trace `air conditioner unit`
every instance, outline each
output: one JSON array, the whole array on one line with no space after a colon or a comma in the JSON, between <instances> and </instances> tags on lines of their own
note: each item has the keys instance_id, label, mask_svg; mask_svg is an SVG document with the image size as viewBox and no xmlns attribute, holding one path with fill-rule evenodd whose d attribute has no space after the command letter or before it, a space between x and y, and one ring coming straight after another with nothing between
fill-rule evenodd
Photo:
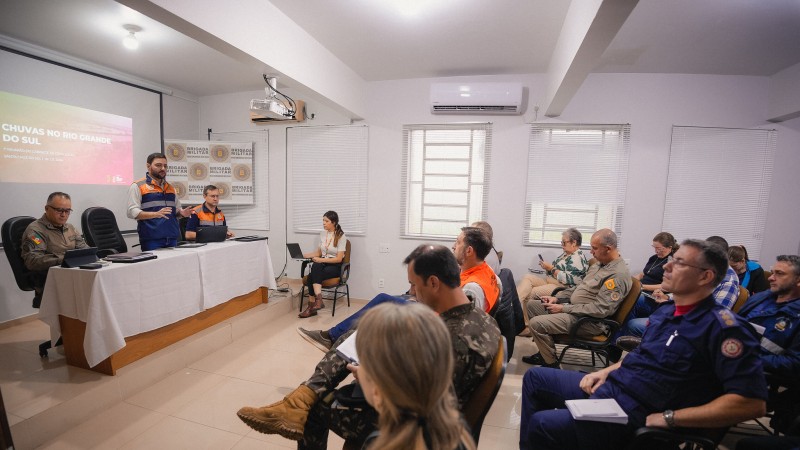
<instances>
[{"instance_id":1,"label":"air conditioner unit","mask_svg":"<svg viewBox=\"0 0 800 450\"><path fill-rule=\"evenodd\" d=\"M432 83L430 91L431 110L432 114L476 114L483 115L496 114L517 115L522 114L523 87L520 83L483 82L479 83Z\"/></svg>"}]
</instances>

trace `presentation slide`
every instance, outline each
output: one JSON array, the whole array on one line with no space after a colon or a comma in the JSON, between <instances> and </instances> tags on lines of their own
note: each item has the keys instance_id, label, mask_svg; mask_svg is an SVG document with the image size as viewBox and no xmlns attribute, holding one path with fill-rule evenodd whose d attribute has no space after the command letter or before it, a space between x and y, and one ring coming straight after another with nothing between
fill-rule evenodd
<instances>
[{"instance_id":1,"label":"presentation slide","mask_svg":"<svg viewBox=\"0 0 800 450\"><path fill-rule=\"evenodd\" d=\"M132 118L125 117L0 91L0 132L2 139L0 150L0 178L6 182L76 184L131 184L133 171L132 132Z\"/></svg>"},{"instance_id":2,"label":"presentation slide","mask_svg":"<svg viewBox=\"0 0 800 450\"><path fill-rule=\"evenodd\" d=\"M97 206L108 208L113 212L121 231L136 230L136 221L126 216L128 192L131 183L145 176L147 154L162 151L162 98L160 93L2 48L0 52L0 164L0 188L7 194L0 197L0 223L13 216L42 217L49 194L58 190L71 195L73 212L68 222L80 229L81 215L87 208Z\"/></svg>"}]
</instances>

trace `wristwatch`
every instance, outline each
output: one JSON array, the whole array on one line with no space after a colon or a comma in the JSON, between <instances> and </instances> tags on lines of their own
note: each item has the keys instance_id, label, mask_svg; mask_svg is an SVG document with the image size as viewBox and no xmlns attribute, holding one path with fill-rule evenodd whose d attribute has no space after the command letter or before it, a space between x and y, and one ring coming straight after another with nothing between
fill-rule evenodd
<instances>
[{"instance_id":1,"label":"wristwatch","mask_svg":"<svg viewBox=\"0 0 800 450\"><path fill-rule=\"evenodd\" d=\"M670 410L665 410L662 414L664 419L666 423L669 428L675 428L674 411Z\"/></svg>"}]
</instances>

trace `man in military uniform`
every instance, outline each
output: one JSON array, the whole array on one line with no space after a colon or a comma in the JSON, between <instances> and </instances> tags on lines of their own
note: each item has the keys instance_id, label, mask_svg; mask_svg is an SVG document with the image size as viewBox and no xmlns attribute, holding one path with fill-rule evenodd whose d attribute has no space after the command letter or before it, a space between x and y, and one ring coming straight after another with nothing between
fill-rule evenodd
<instances>
[{"instance_id":1,"label":"man in military uniform","mask_svg":"<svg viewBox=\"0 0 800 450\"><path fill-rule=\"evenodd\" d=\"M195 240L197 229L201 227L220 226L226 226L227 224L224 214L218 206L219 202L219 189L214 185L206 185L203 190L204 203L193 208L192 213L186 224L185 236L186 240ZM228 230L227 235L229 238L235 235Z\"/></svg>"},{"instance_id":2,"label":"man in military uniform","mask_svg":"<svg viewBox=\"0 0 800 450\"><path fill-rule=\"evenodd\" d=\"M582 315L600 318L612 316L630 290L632 283L631 276L617 248L617 235L607 228L595 232L591 239L591 252L598 262L590 267L581 284L560 292L555 296L543 296L541 301L533 300L528 302L529 326L532 332L533 339L540 353L522 358L523 362L550 367L558 367L554 343L551 334L567 334ZM582 335L593 336L605 333L605 329L598 325L591 324L581 328Z\"/></svg>"},{"instance_id":3,"label":"man in military uniform","mask_svg":"<svg viewBox=\"0 0 800 450\"><path fill-rule=\"evenodd\" d=\"M459 404L464 405L491 365L498 348L500 333L494 320L483 311L472 304L460 287L460 270L453 253L444 246L420 245L405 259L411 290L419 301L439 313L451 333L455 362L453 381ZM279 434L286 438L300 441L299 449L323 449L327 447L328 428L353 443L360 444L377 426L377 413L366 404L360 408L340 409L331 407L334 389L348 376L347 361L336 351L336 347L355 331L351 330L337 340L333 347L320 362L310 378L281 401L261 408L243 407L237 414L249 427L266 434Z\"/></svg>"},{"instance_id":4,"label":"man in military uniform","mask_svg":"<svg viewBox=\"0 0 800 450\"><path fill-rule=\"evenodd\" d=\"M73 225L67 223L71 213L71 199L68 194L61 192L53 192L48 196L44 215L39 219L29 224L24 233L23 238L21 255L27 268L33 272L35 294L33 302L34 309L40 307L42 293L46 280L49 267L60 265L67 250L84 248L88 246Z\"/></svg>"},{"instance_id":5,"label":"man in military uniform","mask_svg":"<svg viewBox=\"0 0 800 450\"><path fill-rule=\"evenodd\" d=\"M727 255L717 246L701 240L687 240L682 243L673 260L667 263L662 285L673 294L674 302L669 301L653 313L640 345L621 362L600 371L588 374L544 368L531 368L525 374L523 382L520 440L520 449L592 448L597 449L624 449L636 429L643 426L666 428L721 428L764 415L767 391L755 333L750 325L716 302L711 294L727 270ZM563 404L567 399L614 399L628 416L627 425L575 420Z\"/></svg>"}]
</instances>

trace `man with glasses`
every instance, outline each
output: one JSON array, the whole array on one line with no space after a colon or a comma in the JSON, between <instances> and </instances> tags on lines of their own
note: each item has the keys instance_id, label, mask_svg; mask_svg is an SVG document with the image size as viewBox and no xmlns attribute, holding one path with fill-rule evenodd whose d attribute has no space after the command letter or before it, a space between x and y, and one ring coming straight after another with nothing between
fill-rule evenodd
<instances>
[{"instance_id":1,"label":"man with glasses","mask_svg":"<svg viewBox=\"0 0 800 450\"><path fill-rule=\"evenodd\" d=\"M27 268L34 272L33 276L35 292L33 303L33 308L39 308L44 287L49 267L61 264L66 250L77 249L88 247L83 238L71 224L67 223L71 213L71 199L68 194L61 192L53 192L48 196L44 215L39 219L29 224L24 233L23 238L21 255Z\"/></svg>"},{"instance_id":2,"label":"man with glasses","mask_svg":"<svg viewBox=\"0 0 800 450\"><path fill-rule=\"evenodd\" d=\"M186 231L185 236L187 240L195 240L197 231L200 227L223 226L227 225L224 213L218 208L220 192L218 188L214 185L208 185L204 187L203 193L204 203L192 209L192 214L186 224ZM233 237L233 233L228 230L227 235L228 238Z\"/></svg>"},{"instance_id":3,"label":"man with glasses","mask_svg":"<svg viewBox=\"0 0 800 450\"><path fill-rule=\"evenodd\" d=\"M167 159L162 153L153 153L148 156L146 166L148 171L145 177L133 183L129 190L127 217L137 220L137 229L142 250L146 251L166 247L175 247L180 236L180 229L177 219L177 213L186 218L191 215L191 206L181 210L181 205L174 187L166 181L167 169Z\"/></svg>"},{"instance_id":4,"label":"man with glasses","mask_svg":"<svg viewBox=\"0 0 800 450\"><path fill-rule=\"evenodd\" d=\"M716 302L711 294L728 269L727 255L717 246L701 240L685 240L665 268L663 287L673 293L673 300L654 312L640 345L620 363L590 374L541 368L530 368L523 378L520 448L579 448L610 449L625 448L637 428L644 426L663 428L721 428L765 415L767 392L756 334L750 325ZM576 421L564 406L565 399L614 399L628 416L628 424L613 424L590 421Z\"/></svg>"},{"instance_id":5,"label":"man with glasses","mask_svg":"<svg viewBox=\"0 0 800 450\"><path fill-rule=\"evenodd\" d=\"M527 305L528 316L530 317L529 326L539 353L521 358L524 363L549 367L558 367L554 343L552 335L569 333L573 325L583 316L602 318L612 316L632 287L632 278L617 248L617 235L609 229L602 229L593 234L590 242L592 254L598 262L589 268L582 282L578 285L560 292L555 296L541 296L541 302L530 301ZM581 328L581 335L592 336L606 333L606 329L599 325L589 324Z\"/></svg>"}]
</instances>

